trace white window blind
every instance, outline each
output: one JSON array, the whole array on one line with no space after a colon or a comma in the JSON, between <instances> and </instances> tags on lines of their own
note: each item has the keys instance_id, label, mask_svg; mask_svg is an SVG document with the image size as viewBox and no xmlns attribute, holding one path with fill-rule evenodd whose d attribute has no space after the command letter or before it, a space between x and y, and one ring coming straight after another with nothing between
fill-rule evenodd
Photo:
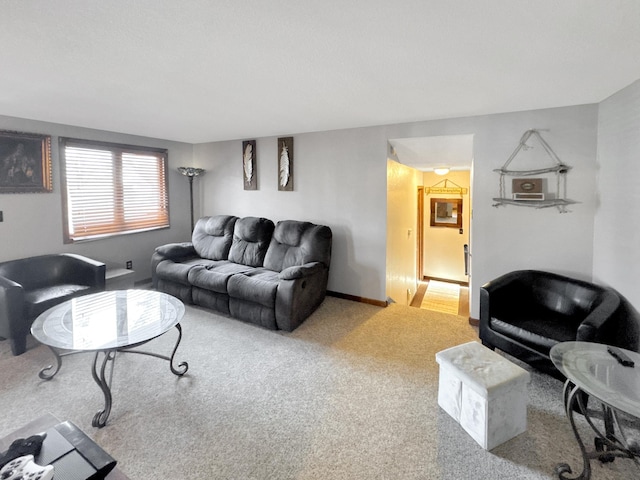
<instances>
[{"instance_id":1,"label":"white window blind","mask_svg":"<svg viewBox=\"0 0 640 480\"><path fill-rule=\"evenodd\" d=\"M162 150L79 140L65 138L60 140L60 155L63 160L63 183L65 243L169 227L168 197L166 172L167 168L167 151Z\"/></svg>"}]
</instances>

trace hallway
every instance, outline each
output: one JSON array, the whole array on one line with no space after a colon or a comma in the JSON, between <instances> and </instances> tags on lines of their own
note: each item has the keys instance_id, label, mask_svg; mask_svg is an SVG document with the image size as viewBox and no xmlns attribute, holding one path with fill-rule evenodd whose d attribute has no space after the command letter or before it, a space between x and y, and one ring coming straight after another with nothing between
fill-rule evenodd
<instances>
[{"instance_id":1,"label":"hallway","mask_svg":"<svg viewBox=\"0 0 640 480\"><path fill-rule=\"evenodd\" d=\"M469 316L469 291L468 286L452 282L441 281L432 279L419 282L416 294L411 302L410 306L462 316ZM454 295L457 296L457 302L454 301ZM429 288L430 284L432 288Z\"/></svg>"}]
</instances>

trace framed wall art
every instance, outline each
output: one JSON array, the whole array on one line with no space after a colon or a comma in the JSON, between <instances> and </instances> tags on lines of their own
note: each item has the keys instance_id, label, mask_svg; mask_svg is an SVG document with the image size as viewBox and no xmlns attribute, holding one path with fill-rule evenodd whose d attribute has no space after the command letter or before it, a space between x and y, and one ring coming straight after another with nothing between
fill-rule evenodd
<instances>
[{"instance_id":1,"label":"framed wall art","mask_svg":"<svg viewBox=\"0 0 640 480\"><path fill-rule=\"evenodd\" d=\"M52 191L51 161L51 137L47 135L6 131L0 131L0 193L40 193Z\"/></svg>"},{"instance_id":2,"label":"framed wall art","mask_svg":"<svg viewBox=\"0 0 640 480\"><path fill-rule=\"evenodd\" d=\"M293 162L294 158L293 153L293 137L286 137L282 138L278 138L278 191L293 191Z\"/></svg>"},{"instance_id":3,"label":"framed wall art","mask_svg":"<svg viewBox=\"0 0 640 480\"><path fill-rule=\"evenodd\" d=\"M431 198L431 211L430 226L435 227L443 227L462 228L462 198Z\"/></svg>"},{"instance_id":4,"label":"framed wall art","mask_svg":"<svg viewBox=\"0 0 640 480\"><path fill-rule=\"evenodd\" d=\"M257 181L256 158L256 140L250 140L248 141L243 141L243 160L242 158L243 166L244 190L257 190Z\"/></svg>"}]
</instances>

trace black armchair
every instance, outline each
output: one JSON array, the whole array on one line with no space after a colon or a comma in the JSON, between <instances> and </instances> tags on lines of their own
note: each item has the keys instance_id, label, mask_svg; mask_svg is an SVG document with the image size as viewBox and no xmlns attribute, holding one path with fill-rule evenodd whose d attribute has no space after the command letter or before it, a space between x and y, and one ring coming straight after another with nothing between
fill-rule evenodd
<instances>
[{"instance_id":1,"label":"black armchair","mask_svg":"<svg viewBox=\"0 0 640 480\"><path fill-rule=\"evenodd\" d=\"M565 379L550 361L549 351L555 344L566 341L589 341L605 343L611 333L606 330L614 328L616 313L620 305L620 297L614 290L583 281L548 272L528 270L510 272L480 287L480 316L479 335L483 344L492 349L497 348L559 379Z\"/></svg>"},{"instance_id":2,"label":"black armchair","mask_svg":"<svg viewBox=\"0 0 640 480\"><path fill-rule=\"evenodd\" d=\"M49 308L71 298L105 289L105 264L79 255L71 254L51 254L9 261L0 263L0 337L10 340L13 355L21 355L26 349L26 337L35 318Z\"/></svg>"}]
</instances>

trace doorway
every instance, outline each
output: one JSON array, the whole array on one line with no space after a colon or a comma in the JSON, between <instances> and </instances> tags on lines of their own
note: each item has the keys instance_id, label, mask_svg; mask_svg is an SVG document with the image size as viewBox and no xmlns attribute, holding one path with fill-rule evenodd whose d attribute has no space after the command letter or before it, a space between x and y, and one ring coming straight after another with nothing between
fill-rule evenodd
<instances>
[{"instance_id":1,"label":"doorway","mask_svg":"<svg viewBox=\"0 0 640 480\"><path fill-rule=\"evenodd\" d=\"M424 197L418 204L418 208L423 210L417 214L423 218L423 225L421 238L422 242L422 267L420 272L419 279L432 279L449 281L468 285L468 268L467 253L470 241L470 207L469 194L471 179L470 170L456 170L443 175L439 175L429 171L423 172L424 185L423 189Z\"/></svg>"},{"instance_id":2,"label":"doorway","mask_svg":"<svg viewBox=\"0 0 640 480\"><path fill-rule=\"evenodd\" d=\"M471 177L473 158L473 135L449 135L443 136L389 139L393 160L419 171L422 180L417 188L415 199L416 204L408 207L417 210L415 244L415 263L416 292L409 305L419 307L434 306L440 302L437 297L451 297L449 304L454 305L454 296L458 301L457 315L469 316L469 285L471 270L470 254L471 204ZM437 220L434 224L433 217L438 215ZM429 297L436 298L435 304Z\"/></svg>"}]
</instances>

